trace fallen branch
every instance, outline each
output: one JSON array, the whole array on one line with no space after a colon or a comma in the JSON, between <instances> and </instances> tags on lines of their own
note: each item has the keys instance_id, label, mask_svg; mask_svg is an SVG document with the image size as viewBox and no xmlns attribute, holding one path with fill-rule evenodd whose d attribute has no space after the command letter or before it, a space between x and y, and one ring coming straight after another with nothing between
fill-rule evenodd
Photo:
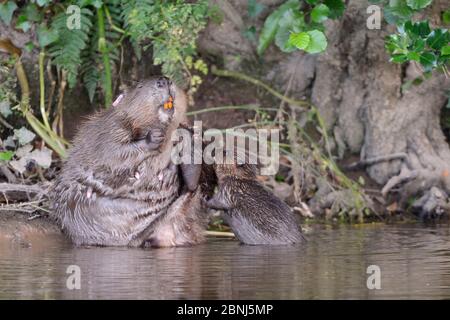
<instances>
[{"instance_id":1,"label":"fallen branch","mask_svg":"<svg viewBox=\"0 0 450 320\"><path fill-rule=\"evenodd\" d=\"M19 184L7 183L0 183L0 191L5 195L14 199L7 199L17 201L25 199L29 200L29 196L33 196L41 199L45 197L47 192L47 187L38 184L30 185Z\"/></svg>"}]
</instances>

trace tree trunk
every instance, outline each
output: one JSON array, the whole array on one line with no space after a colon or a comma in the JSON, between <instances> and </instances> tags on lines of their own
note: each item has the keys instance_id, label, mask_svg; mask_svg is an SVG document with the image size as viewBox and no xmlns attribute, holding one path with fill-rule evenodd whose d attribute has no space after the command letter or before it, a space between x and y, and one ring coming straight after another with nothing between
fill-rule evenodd
<instances>
[{"instance_id":1,"label":"tree trunk","mask_svg":"<svg viewBox=\"0 0 450 320\"><path fill-rule=\"evenodd\" d=\"M360 154L361 160L380 159L367 167L367 172L372 179L384 186L381 193L385 196L396 188L400 196L400 207L404 207L409 199L414 199L413 207L419 209L422 214L439 214L448 207L447 198L450 191L449 167L450 163L450 149L440 127L440 111L447 99L445 92L450 88L450 82L441 74L436 74L419 85L414 85L406 90L402 89L403 84L420 76L420 67L413 64L401 66L390 63L384 48L384 37L392 30L384 25L380 31L368 30L365 25L367 16L365 12L367 5L359 1L350 1L344 18L334 23L330 29L330 49L318 59L312 93L313 101L327 120L328 127L334 134L338 148L338 152L341 156L344 150ZM391 155L398 155L398 159L382 161L383 158L392 159Z\"/></svg>"}]
</instances>

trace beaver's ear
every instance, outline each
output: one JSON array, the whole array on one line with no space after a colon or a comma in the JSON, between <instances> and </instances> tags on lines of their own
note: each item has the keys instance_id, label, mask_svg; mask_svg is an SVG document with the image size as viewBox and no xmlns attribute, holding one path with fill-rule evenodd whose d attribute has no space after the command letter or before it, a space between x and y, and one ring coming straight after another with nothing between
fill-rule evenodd
<instances>
[{"instance_id":1,"label":"beaver's ear","mask_svg":"<svg viewBox=\"0 0 450 320\"><path fill-rule=\"evenodd\" d=\"M116 107L121 101L124 98L125 94L126 93L123 93L121 94L116 98L112 104L113 107Z\"/></svg>"}]
</instances>

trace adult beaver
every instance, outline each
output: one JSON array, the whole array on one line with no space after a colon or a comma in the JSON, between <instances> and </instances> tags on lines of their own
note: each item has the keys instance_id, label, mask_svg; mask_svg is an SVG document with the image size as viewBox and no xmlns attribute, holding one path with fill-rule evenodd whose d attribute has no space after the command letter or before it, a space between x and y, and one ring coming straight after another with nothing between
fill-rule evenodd
<instances>
[{"instance_id":1,"label":"adult beaver","mask_svg":"<svg viewBox=\"0 0 450 320\"><path fill-rule=\"evenodd\" d=\"M140 246L149 242L158 246L173 246L195 244L204 240L205 218L200 207L201 190L191 191L184 187L178 172L179 168L171 162L171 151L172 147L171 134L185 120L185 114L187 106L185 94L166 77L158 77L140 83L134 88L122 94L112 107L95 115L81 126L65 163L51 191L52 214L60 224L63 230L76 245Z\"/></svg>"},{"instance_id":2,"label":"adult beaver","mask_svg":"<svg viewBox=\"0 0 450 320\"><path fill-rule=\"evenodd\" d=\"M212 198L207 201L206 205L211 208L220 210L224 210L224 218L237 237L242 243L252 245L279 245L300 243L306 241L292 211L287 205L264 187L256 180L256 167L250 164L239 164L235 158L235 162L215 163L215 171L218 181L218 191Z\"/></svg>"}]
</instances>

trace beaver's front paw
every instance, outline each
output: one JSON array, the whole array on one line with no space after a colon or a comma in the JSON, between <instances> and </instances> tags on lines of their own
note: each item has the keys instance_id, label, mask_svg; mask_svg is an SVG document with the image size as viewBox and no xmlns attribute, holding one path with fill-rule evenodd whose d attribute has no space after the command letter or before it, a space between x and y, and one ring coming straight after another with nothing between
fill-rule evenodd
<instances>
[{"instance_id":1,"label":"beaver's front paw","mask_svg":"<svg viewBox=\"0 0 450 320\"><path fill-rule=\"evenodd\" d=\"M149 150L155 150L159 148L164 141L165 139L165 134L163 130L159 128L154 128L156 129L151 129L148 133L146 137L146 143Z\"/></svg>"}]
</instances>

